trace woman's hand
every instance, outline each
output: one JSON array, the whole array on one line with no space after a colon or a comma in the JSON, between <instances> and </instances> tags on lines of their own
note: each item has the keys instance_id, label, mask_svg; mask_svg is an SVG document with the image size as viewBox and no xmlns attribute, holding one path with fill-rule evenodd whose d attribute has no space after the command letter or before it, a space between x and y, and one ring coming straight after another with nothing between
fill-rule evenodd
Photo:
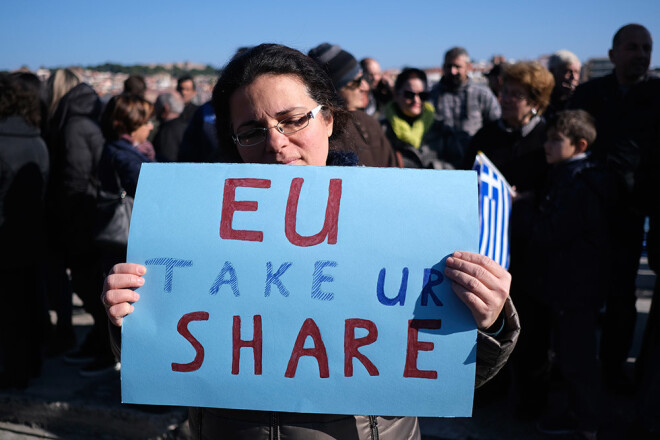
<instances>
[{"instance_id":1,"label":"woman's hand","mask_svg":"<svg viewBox=\"0 0 660 440\"><path fill-rule=\"evenodd\" d=\"M124 317L134 311L133 303L139 299L139 294L132 289L140 287L144 284L144 278L141 277L146 273L146 267L141 265L130 263L121 263L114 266L105 280L101 298L110 322L116 326L121 326Z\"/></svg>"},{"instance_id":2,"label":"woman's hand","mask_svg":"<svg viewBox=\"0 0 660 440\"><path fill-rule=\"evenodd\" d=\"M470 309L476 322L478 328L483 330L488 328L494 324L503 308L510 289L511 277L509 272L488 257L474 253L462 251L455 251L446 261L445 275L452 281L452 288L456 294Z\"/></svg>"}]
</instances>

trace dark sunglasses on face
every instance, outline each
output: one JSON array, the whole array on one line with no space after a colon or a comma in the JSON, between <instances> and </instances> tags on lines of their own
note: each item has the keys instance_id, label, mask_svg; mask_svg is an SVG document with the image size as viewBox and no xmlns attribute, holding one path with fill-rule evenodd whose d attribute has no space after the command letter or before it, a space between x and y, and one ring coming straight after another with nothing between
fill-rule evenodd
<instances>
[{"instance_id":1,"label":"dark sunglasses on face","mask_svg":"<svg viewBox=\"0 0 660 440\"><path fill-rule=\"evenodd\" d=\"M411 91L405 90L403 90L402 93L404 98L408 100L414 100L415 96L419 96L420 100L423 101L427 101L429 97L429 92L423 91L425 92L416 93Z\"/></svg>"},{"instance_id":2,"label":"dark sunglasses on face","mask_svg":"<svg viewBox=\"0 0 660 440\"><path fill-rule=\"evenodd\" d=\"M363 80L367 81L364 75L362 75L357 78L348 82L346 86L353 89L359 88L361 85Z\"/></svg>"}]
</instances>

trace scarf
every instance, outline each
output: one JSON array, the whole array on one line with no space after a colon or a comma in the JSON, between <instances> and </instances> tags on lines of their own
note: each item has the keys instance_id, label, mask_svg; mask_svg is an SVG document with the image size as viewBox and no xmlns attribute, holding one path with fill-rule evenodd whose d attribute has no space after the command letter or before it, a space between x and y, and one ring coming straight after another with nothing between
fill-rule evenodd
<instances>
[{"instance_id":1,"label":"scarf","mask_svg":"<svg viewBox=\"0 0 660 440\"><path fill-rule=\"evenodd\" d=\"M141 143L136 145L132 137L127 134L120 136L127 141L138 151L142 154L148 157L151 161L155 161L155 151L153 145L147 140Z\"/></svg>"},{"instance_id":2,"label":"scarf","mask_svg":"<svg viewBox=\"0 0 660 440\"><path fill-rule=\"evenodd\" d=\"M392 128L397 138L417 148L421 146L423 137L432 125L434 121L434 107L428 102L424 103L422 113L411 125L400 116L398 115L395 102L389 102L385 108L385 116Z\"/></svg>"}]
</instances>

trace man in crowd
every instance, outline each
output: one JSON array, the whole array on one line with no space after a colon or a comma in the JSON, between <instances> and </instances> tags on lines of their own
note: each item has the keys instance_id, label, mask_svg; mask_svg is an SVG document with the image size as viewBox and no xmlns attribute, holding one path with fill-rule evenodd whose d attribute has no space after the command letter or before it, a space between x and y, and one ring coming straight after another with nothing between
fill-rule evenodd
<instances>
[{"instance_id":1,"label":"man in crowd","mask_svg":"<svg viewBox=\"0 0 660 440\"><path fill-rule=\"evenodd\" d=\"M153 144L158 162L176 162L178 158L179 149L187 124L181 117L184 107L183 99L179 95L171 93L163 93L158 96L155 103L154 110L155 115L159 122L159 126L154 138Z\"/></svg>"},{"instance_id":2,"label":"man in crowd","mask_svg":"<svg viewBox=\"0 0 660 440\"><path fill-rule=\"evenodd\" d=\"M387 103L391 101L393 97L392 92L392 85L383 74L380 65L375 59L367 57L361 60L360 63L364 74L364 78L368 84L370 89L369 98L369 102L364 111L368 114L377 117Z\"/></svg>"},{"instance_id":3,"label":"man in crowd","mask_svg":"<svg viewBox=\"0 0 660 440\"><path fill-rule=\"evenodd\" d=\"M551 101L549 106L545 113L546 119L551 119L559 111L565 109L568 101L574 92L579 83L581 68L581 63L575 54L567 50L559 50L550 56L548 63L548 70L552 73L555 80L555 85L551 97Z\"/></svg>"},{"instance_id":4,"label":"man in crowd","mask_svg":"<svg viewBox=\"0 0 660 440\"><path fill-rule=\"evenodd\" d=\"M606 301L606 313L601 342L600 355L605 383L618 390L631 390L623 369L633 340L636 316L635 300L636 278L643 239L645 217L652 207L655 174L651 160L657 153L657 135L660 122L660 79L648 75L652 49L652 39L648 30L639 24L629 24L619 29L614 36L608 56L614 65L613 74L591 80L577 87L569 103L569 108L582 108L595 116L598 136L593 148L593 157L608 166L616 186L612 199L616 200L610 219L612 234L611 238L613 261L612 271L613 279Z\"/></svg>"},{"instance_id":5,"label":"man in crowd","mask_svg":"<svg viewBox=\"0 0 660 440\"><path fill-rule=\"evenodd\" d=\"M443 121L445 125L454 130L464 151L470 139L485 123L499 119L501 113L501 109L496 97L487 86L476 84L467 76L470 69L470 61L467 51L459 46L446 51L443 68L443 75L440 82L431 90L431 102L436 108L436 119Z\"/></svg>"},{"instance_id":6,"label":"man in crowd","mask_svg":"<svg viewBox=\"0 0 660 440\"><path fill-rule=\"evenodd\" d=\"M181 116L184 121L189 122L199 106L192 102L196 95L196 86L193 78L189 75L183 75L177 81L177 91L183 99L184 103L184 109Z\"/></svg>"}]
</instances>

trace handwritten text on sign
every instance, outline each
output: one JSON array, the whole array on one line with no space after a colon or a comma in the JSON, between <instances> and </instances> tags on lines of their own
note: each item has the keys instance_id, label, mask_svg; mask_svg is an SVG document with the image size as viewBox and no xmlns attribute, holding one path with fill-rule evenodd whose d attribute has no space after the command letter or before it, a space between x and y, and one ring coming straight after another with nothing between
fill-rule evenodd
<instances>
[{"instance_id":1,"label":"handwritten text on sign","mask_svg":"<svg viewBox=\"0 0 660 440\"><path fill-rule=\"evenodd\" d=\"M468 310L453 293L443 274L445 257L455 250L475 251L477 240L476 178L473 172L379 169L356 167L314 167L201 164L145 164L142 169L132 219L128 260L148 266L136 311L124 320L122 354L122 394L123 402L324 413L436 416L465 416L471 414L474 375L476 328Z\"/></svg>"}]
</instances>

